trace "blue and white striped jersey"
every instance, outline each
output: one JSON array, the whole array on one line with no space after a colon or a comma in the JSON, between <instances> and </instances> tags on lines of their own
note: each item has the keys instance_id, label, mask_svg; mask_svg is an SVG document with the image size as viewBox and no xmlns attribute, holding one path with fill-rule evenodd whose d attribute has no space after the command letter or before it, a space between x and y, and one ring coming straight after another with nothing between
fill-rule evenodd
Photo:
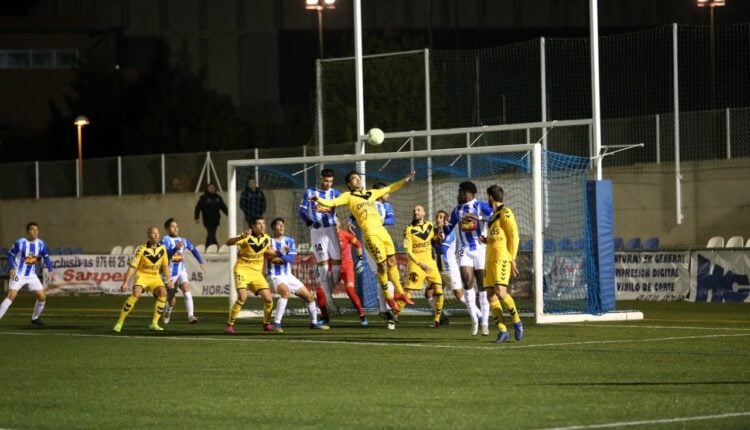
<instances>
[{"instance_id":1,"label":"blue and white striped jersey","mask_svg":"<svg viewBox=\"0 0 750 430\"><path fill-rule=\"evenodd\" d=\"M377 200L376 205L377 210L383 220L383 225L386 226L395 225L395 215L393 207L390 203Z\"/></svg>"},{"instance_id":2,"label":"blue and white striped jersey","mask_svg":"<svg viewBox=\"0 0 750 430\"><path fill-rule=\"evenodd\" d=\"M306 224L317 223L324 227L329 227L337 225L337 219L334 207L325 207L309 200L310 197L315 196L326 199L334 199L342 193L332 188L326 191L321 190L317 188L308 188L305 192L300 205L299 212L300 217Z\"/></svg>"},{"instance_id":3,"label":"blue and white striped jersey","mask_svg":"<svg viewBox=\"0 0 750 430\"><path fill-rule=\"evenodd\" d=\"M29 276L35 273L35 267L38 261L43 258L48 271L52 271L52 264L49 255L48 249L44 241L38 238L33 241L28 241L25 237L17 240L8 252L8 260L9 270L16 270L17 275L24 276Z\"/></svg>"},{"instance_id":4,"label":"blue and white striped jersey","mask_svg":"<svg viewBox=\"0 0 750 430\"><path fill-rule=\"evenodd\" d=\"M484 246L479 240L479 235L485 235L486 227L486 223L494 211L487 201L474 199L466 203L456 206L452 212L450 219L444 228L445 235L451 232L454 227L458 224L459 228L458 234L462 249L476 250ZM463 220L466 214L474 214L479 220L475 227L473 222Z\"/></svg>"},{"instance_id":5,"label":"blue and white striped jersey","mask_svg":"<svg viewBox=\"0 0 750 430\"><path fill-rule=\"evenodd\" d=\"M168 256L171 276L174 277L184 270L185 270L184 255L186 251L190 251L197 260L199 264L205 264L200 254L200 253L188 239L180 237L173 237L166 235L162 238L161 242L166 248ZM183 242L183 246L178 249L177 244L181 241Z\"/></svg>"},{"instance_id":6,"label":"blue and white striped jersey","mask_svg":"<svg viewBox=\"0 0 750 430\"><path fill-rule=\"evenodd\" d=\"M438 268L441 272L446 273L452 269L458 267L456 251L456 237L455 232L452 231L445 236L442 242L433 241L433 249L437 258L437 262Z\"/></svg>"},{"instance_id":7,"label":"blue and white striped jersey","mask_svg":"<svg viewBox=\"0 0 750 430\"><path fill-rule=\"evenodd\" d=\"M286 236L282 236L279 238L271 238L271 249L276 250L276 256L271 260L267 266L267 274L271 276L288 275L292 275L291 263L293 263L297 254L295 242L293 238Z\"/></svg>"}]
</instances>

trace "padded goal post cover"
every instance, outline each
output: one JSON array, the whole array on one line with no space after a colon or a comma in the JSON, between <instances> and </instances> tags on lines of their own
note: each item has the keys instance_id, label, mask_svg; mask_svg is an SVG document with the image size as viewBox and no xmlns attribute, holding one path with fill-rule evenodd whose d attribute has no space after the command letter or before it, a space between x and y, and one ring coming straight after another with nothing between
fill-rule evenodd
<instances>
[{"instance_id":1,"label":"padded goal post cover","mask_svg":"<svg viewBox=\"0 0 750 430\"><path fill-rule=\"evenodd\" d=\"M615 310L616 293L615 284L614 232L612 182L607 180L587 182L589 218L591 223L591 229L594 258L598 276L598 309L594 309L596 314Z\"/></svg>"}]
</instances>

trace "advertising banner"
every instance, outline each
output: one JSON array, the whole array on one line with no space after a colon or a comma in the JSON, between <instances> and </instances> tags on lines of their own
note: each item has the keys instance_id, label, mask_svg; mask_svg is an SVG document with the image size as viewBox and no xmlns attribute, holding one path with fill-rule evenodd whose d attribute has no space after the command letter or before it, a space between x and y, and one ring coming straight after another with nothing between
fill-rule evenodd
<instances>
[{"instance_id":1,"label":"advertising banner","mask_svg":"<svg viewBox=\"0 0 750 430\"><path fill-rule=\"evenodd\" d=\"M615 271L617 300L626 300L675 301L686 299L690 290L690 274L689 270L690 256L690 251L640 251L636 252L615 252Z\"/></svg>"},{"instance_id":2,"label":"advertising banner","mask_svg":"<svg viewBox=\"0 0 750 430\"><path fill-rule=\"evenodd\" d=\"M716 251L707 250L693 252L691 266L690 289L690 301L699 302L749 302L750 290L750 253L739 251Z\"/></svg>"}]
</instances>

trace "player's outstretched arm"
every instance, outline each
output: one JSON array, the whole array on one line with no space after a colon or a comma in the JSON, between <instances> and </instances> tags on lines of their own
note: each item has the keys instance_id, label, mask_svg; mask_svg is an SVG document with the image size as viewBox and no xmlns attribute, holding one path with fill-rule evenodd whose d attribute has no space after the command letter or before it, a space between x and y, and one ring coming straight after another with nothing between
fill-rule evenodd
<instances>
[{"instance_id":1,"label":"player's outstretched arm","mask_svg":"<svg viewBox=\"0 0 750 430\"><path fill-rule=\"evenodd\" d=\"M240 235L230 238L226 241L226 245L228 246L232 246L236 244L238 242L248 237L251 234L247 231L243 231Z\"/></svg>"}]
</instances>

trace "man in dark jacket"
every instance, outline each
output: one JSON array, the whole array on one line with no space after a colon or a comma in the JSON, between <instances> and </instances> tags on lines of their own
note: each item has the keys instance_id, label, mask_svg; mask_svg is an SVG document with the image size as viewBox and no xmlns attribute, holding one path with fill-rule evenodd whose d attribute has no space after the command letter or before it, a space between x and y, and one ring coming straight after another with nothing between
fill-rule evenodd
<instances>
[{"instance_id":1,"label":"man in dark jacket","mask_svg":"<svg viewBox=\"0 0 750 430\"><path fill-rule=\"evenodd\" d=\"M194 211L195 222L199 224L199 219L202 214L203 223L207 231L206 246L213 244L218 244L216 236L216 231L220 223L220 211L227 215L228 213L227 207L220 195L216 193L216 185L212 183L207 185L207 191L199 198Z\"/></svg>"},{"instance_id":2,"label":"man in dark jacket","mask_svg":"<svg viewBox=\"0 0 750 430\"><path fill-rule=\"evenodd\" d=\"M243 210L248 227L250 224L250 220L258 216L262 216L265 214L267 203L264 192L257 187L254 177L247 180L246 188L242 191L240 199L240 208Z\"/></svg>"}]
</instances>

